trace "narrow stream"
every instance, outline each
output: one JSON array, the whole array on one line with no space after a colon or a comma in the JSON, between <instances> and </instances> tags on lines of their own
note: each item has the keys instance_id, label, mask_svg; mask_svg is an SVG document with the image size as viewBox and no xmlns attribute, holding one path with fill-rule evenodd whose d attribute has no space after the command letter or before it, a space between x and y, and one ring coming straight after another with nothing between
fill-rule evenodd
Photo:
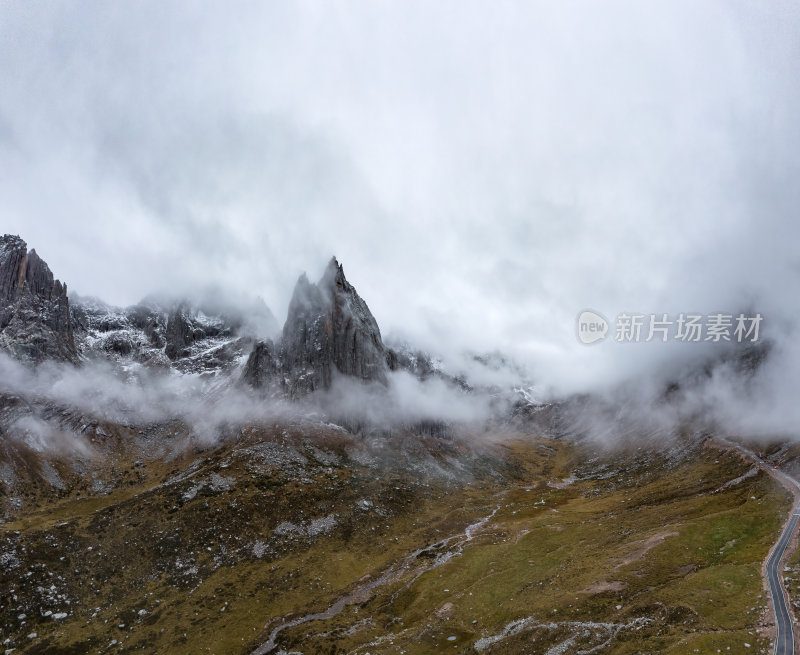
<instances>
[{"instance_id":1,"label":"narrow stream","mask_svg":"<svg viewBox=\"0 0 800 655\"><path fill-rule=\"evenodd\" d=\"M306 615L281 624L273 629L267 641L253 651L251 655L266 655L276 647L276 638L281 631L312 621L329 619L341 612L347 606L364 601L371 591L394 580L411 567L415 560L425 553L437 553L432 564L417 573L402 590L406 589L423 574L440 566L461 553L463 548L484 525L495 516L500 508L499 504L489 515L466 527L463 533L451 536L437 542L414 551L389 568L379 577L363 585L350 594L340 598L325 611ZM445 552L438 552L448 548Z\"/></svg>"}]
</instances>

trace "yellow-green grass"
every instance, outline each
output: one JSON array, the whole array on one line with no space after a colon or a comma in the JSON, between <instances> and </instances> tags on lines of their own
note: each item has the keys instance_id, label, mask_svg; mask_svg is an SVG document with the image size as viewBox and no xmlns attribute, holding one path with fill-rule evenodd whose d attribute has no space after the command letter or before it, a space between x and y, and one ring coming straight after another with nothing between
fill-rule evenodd
<instances>
[{"instance_id":1,"label":"yellow-green grass","mask_svg":"<svg viewBox=\"0 0 800 655\"><path fill-rule=\"evenodd\" d=\"M654 621L634 636L622 634L602 652L660 652L691 643L738 643L760 643L754 633L763 603L760 565L778 531L788 505L786 493L762 473L716 495L712 491L746 470L739 458L711 453L702 459L682 465L680 471L667 471L640 489L617 489L598 498L590 494L594 482L580 482L560 492L551 489L513 490L505 497L493 524L458 557L419 578L392 603L380 596L359 610L329 621L302 625L290 631L295 640L286 639L286 647L301 648L315 643L313 635L351 624L366 614L375 618L375 627L338 639L337 646L345 652L395 631L394 645L370 646L369 652L394 652L395 646L409 653L439 652L448 636L456 636L453 647L464 647L467 653L479 637L499 633L509 621L530 616L541 622L587 621L624 622L640 616ZM526 631L495 645L493 652L535 652L544 652L553 639L540 638L541 651L531 641L536 631ZM626 557L640 549L643 541L662 532L670 535L626 565ZM586 593L593 583L617 582L609 591ZM697 635L709 635L700 642Z\"/></svg>"},{"instance_id":2,"label":"yellow-green grass","mask_svg":"<svg viewBox=\"0 0 800 655\"><path fill-rule=\"evenodd\" d=\"M352 652L393 653L473 652L477 639L498 634L513 620L529 618L538 625L496 642L486 653L543 653L577 633L568 622L589 621L622 624L644 617L648 624L621 630L604 646L603 653L673 653L741 651L746 640L756 652L764 643L753 633L765 603L759 569L791 504L785 491L763 472L715 494L722 485L746 472L750 465L737 456L703 449L676 463L656 456L643 465L635 456L619 457L619 475L552 486L578 468L591 475L587 452L568 443L529 438L494 445L515 473L505 478L422 482L409 475L338 466L304 483L275 476L256 480L237 462L223 471L237 482L225 492L202 491L189 501L181 496L192 483L158 486L176 467L151 472L129 488L98 499L63 498L4 528L18 530L45 564L61 574L79 603L63 622L38 622L36 646L17 645L17 652L60 653L119 652L236 654L249 652L282 622L324 609L420 548L456 534L500 506L493 518L450 561L419 575L435 559L429 554L410 561L406 572L329 619L309 622L279 633L279 648L310 653ZM253 542L267 538L280 522L332 512L344 517L360 497L382 498L386 513L362 512L315 539L294 539L262 559L249 554ZM215 470L232 449L206 454L198 476ZM176 560L188 558L197 575L176 570Z\"/></svg>"}]
</instances>

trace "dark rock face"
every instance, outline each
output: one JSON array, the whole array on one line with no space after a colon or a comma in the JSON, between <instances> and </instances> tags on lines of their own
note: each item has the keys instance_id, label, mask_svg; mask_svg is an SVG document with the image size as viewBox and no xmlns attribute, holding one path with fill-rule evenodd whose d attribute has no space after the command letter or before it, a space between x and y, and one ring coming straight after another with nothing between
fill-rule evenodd
<instances>
[{"instance_id":1,"label":"dark rock face","mask_svg":"<svg viewBox=\"0 0 800 655\"><path fill-rule=\"evenodd\" d=\"M340 373L366 380L386 381L386 352L377 323L364 300L358 295L355 289L345 278L342 267L334 258L330 263L320 283L321 291L329 298L332 327L331 335L333 364Z\"/></svg>"},{"instance_id":2,"label":"dark rock face","mask_svg":"<svg viewBox=\"0 0 800 655\"><path fill-rule=\"evenodd\" d=\"M73 327L80 356L88 360L103 359L124 363L135 363L158 369L172 368L180 372L210 374L233 370L252 348L256 338L251 329L251 323L240 313L221 314L208 307L201 308L186 300L163 302L155 299L145 300L140 304L125 308L109 306L97 298L74 296L71 305ZM255 306L262 312L270 312L263 303Z\"/></svg>"},{"instance_id":3,"label":"dark rock face","mask_svg":"<svg viewBox=\"0 0 800 655\"><path fill-rule=\"evenodd\" d=\"M162 321L160 315L152 309L142 305L136 305L127 309L127 317L130 323L133 327L142 331L153 348L161 348L165 347L165 342L161 334Z\"/></svg>"},{"instance_id":4,"label":"dark rock face","mask_svg":"<svg viewBox=\"0 0 800 655\"><path fill-rule=\"evenodd\" d=\"M387 348L386 353L387 362L388 366L391 371L403 370L407 371L422 381L429 379L439 373L430 355L420 350L412 350L405 345L401 347Z\"/></svg>"},{"instance_id":5,"label":"dark rock face","mask_svg":"<svg viewBox=\"0 0 800 655\"><path fill-rule=\"evenodd\" d=\"M107 356L114 359L120 356L129 358L139 363L161 366L169 365L163 354L168 313L158 307L141 304L123 309L111 306L96 298L73 295L70 307L72 316L73 329L78 350L82 358L91 359Z\"/></svg>"},{"instance_id":6,"label":"dark rock face","mask_svg":"<svg viewBox=\"0 0 800 655\"><path fill-rule=\"evenodd\" d=\"M0 238L0 300L6 303L14 300L17 296L24 280L26 264L27 247L24 241L17 236L5 235Z\"/></svg>"},{"instance_id":7,"label":"dark rock face","mask_svg":"<svg viewBox=\"0 0 800 655\"><path fill-rule=\"evenodd\" d=\"M242 381L257 389L276 392L280 390L280 364L279 353L271 339L256 343L247 360L242 377Z\"/></svg>"},{"instance_id":8,"label":"dark rock face","mask_svg":"<svg viewBox=\"0 0 800 655\"><path fill-rule=\"evenodd\" d=\"M332 358L330 338L332 327L328 315L329 304L318 287L308 281L304 273L296 284L282 335L281 370L284 374L287 393L293 397L330 387Z\"/></svg>"},{"instance_id":9,"label":"dark rock face","mask_svg":"<svg viewBox=\"0 0 800 655\"><path fill-rule=\"evenodd\" d=\"M174 360L189 356L195 343L217 338L233 338L238 332L241 325L241 319L224 316L209 316L197 309L192 310L182 303L170 312L167 322L165 334L165 354L170 360Z\"/></svg>"},{"instance_id":10,"label":"dark rock face","mask_svg":"<svg viewBox=\"0 0 800 655\"><path fill-rule=\"evenodd\" d=\"M170 313L166 329L166 342L165 353L170 360L174 360L182 355L186 354L188 348L195 340L194 331L187 318L184 312L183 307L179 306Z\"/></svg>"},{"instance_id":11,"label":"dark rock face","mask_svg":"<svg viewBox=\"0 0 800 655\"><path fill-rule=\"evenodd\" d=\"M304 274L297 283L283 330L282 349L282 368L287 392L292 398L320 389L329 389L336 373L368 381L386 382L387 367L385 350L379 328L367 305L345 278L342 266L333 258L318 285L312 285Z\"/></svg>"},{"instance_id":12,"label":"dark rock face","mask_svg":"<svg viewBox=\"0 0 800 655\"><path fill-rule=\"evenodd\" d=\"M270 376L278 377L285 393L292 398L323 389L329 389L336 374L343 375L366 381L385 383L388 370L387 355L378 326L367 305L344 276L343 268L334 257L329 264L319 283L312 285L304 274L298 281L291 300L278 354L266 357L265 345L256 346L262 351L252 353L244 379L255 387L254 380L260 380L261 387ZM277 371L274 365L277 358Z\"/></svg>"},{"instance_id":13,"label":"dark rock face","mask_svg":"<svg viewBox=\"0 0 800 655\"><path fill-rule=\"evenodd\" d=\"M73 338L72 323L66 285L55 279L47 264L32 250L28 252L25 242L17 236L5 235L0 238L0 348L21 361L39 363L47 358L77 363L78 357Z\"/></svg>"}]
</instances>

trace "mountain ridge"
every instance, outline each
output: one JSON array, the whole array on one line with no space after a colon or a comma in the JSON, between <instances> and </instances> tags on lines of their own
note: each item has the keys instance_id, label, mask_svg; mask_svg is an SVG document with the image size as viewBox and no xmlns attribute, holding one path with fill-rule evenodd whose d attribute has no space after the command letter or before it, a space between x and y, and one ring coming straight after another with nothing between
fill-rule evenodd
<instances>
[{"instance_id":1,"label":"mountain ridge","mask_svg":"<svg viewBox=\"0 0 800 655\"><path fill-rule=\"evenodd\" d=\"M395 414L407 402L435 407L437 403L421 402L432 391L434 382L442 387L438 392L459 395L483 392L482 404L490 394L504 417L521 415L516 410L507 413L508 406L529 404L519 372L510 366L507 388L486 387L486 382L471 382L463 372L448 372L438 359L405 343L386 343L368 305L345 276L343 265L333 256L316 284L303 274L298 278L283 327L279 328L274 316L260 297L248 303L235 302L218 293L194 299L151 295L137 304L122 308L109 305L100 299L73 294L70 304L65 285L53 279L47 264L37 256L29 255L21 237L3 236L4 249L0 312L15 317L11 329L0 333L0 349L18 361L35 367L49 360L79 366L110 363L120 381L148 380L155 371L201 377L203 392L187 377L185 386L204 393L212 389L240 387L265 400L298 401L308 396L327 395L342 381L339 396L357 396L389 389L394 397L378 402ZM25 259L36 263L31 282L20 283ZM469 359L487 371L497 364L490 359L470 355ZM57 321L53 324L43 307L49 303L58 309ZM39 304L20 313L18 296ZM429 389L412 389L401 379L404 374ZM31 355L17 344L33 342L39 345ZM426 421L440 410L426 409L420 420ZM363 398L354 414L364 414ZM404 401L396 393L412 394Z\"/></svg>"}]
</instances>

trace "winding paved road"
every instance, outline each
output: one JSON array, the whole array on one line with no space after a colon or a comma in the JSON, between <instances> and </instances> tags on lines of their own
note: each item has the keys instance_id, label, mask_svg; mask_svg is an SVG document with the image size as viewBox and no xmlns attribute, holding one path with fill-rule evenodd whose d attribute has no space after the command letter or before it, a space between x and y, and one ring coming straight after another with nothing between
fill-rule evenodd
<instances>
[{"instance_id":1,"label":"winding paved road","mask_svg":"<svg viewBox=\"0 0 800 655\"><path fill-rule=\"evenodd\" d=\"M800 516L800 499L792 508L792 513L781 534L779 539L768 556L766 563L767 582L776 622L776 636L774 644L773 655L794 655L795 650L794 645L793 619L788 606L787 596L784 590L781 561L798 523ZM736 443L723 439L717 439L723 443L735 448L757 462L761 467L766 469L769 473L800 490L800 483L794 479L773 466L748 449Z\"/></svg>"}]
</instances>

